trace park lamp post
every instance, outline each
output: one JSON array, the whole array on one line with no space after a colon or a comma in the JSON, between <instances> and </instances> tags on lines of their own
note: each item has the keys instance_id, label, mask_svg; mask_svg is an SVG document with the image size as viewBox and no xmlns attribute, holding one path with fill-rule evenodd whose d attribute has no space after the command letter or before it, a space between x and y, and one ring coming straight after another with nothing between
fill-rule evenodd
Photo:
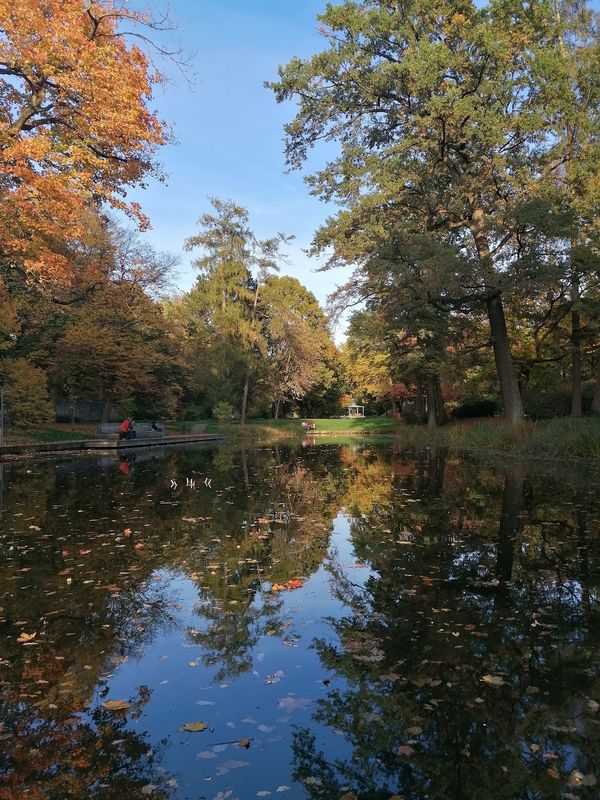
<instances>
[{"instance_id":1,"label":"park lamp post","mask_svg":"<svg viewBox=\"0 0 600 800\"><path fill-rule=\"evenodd\" d=\"M4 445L4 384L0 384L0 446Z\"/></svg>"}]
</instances>

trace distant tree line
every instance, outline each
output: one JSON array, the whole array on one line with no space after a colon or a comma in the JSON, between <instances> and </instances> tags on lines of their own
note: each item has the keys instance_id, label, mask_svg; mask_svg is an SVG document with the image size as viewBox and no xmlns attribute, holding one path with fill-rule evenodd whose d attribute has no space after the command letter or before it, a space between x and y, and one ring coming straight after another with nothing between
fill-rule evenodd
<instances>
[{"instance_id":1,"label":"distant tree line","mask_svg":"<svg viewBox=\"0 0 600 800\"><path fill-rule=\"evenodd\" d=\"M502 412L506 420L600 411L600 188L600 18L589 2L565 0L494 0L483 6L467 0L351 0L328 7L319 19L328 46L311 58L290 60L270 87L279 101L294 100L298 112L285 129L288 166L300 169L312 148L327 141L329 161L307 178L310 191L338 208L315 233L311 252L327 257L327 266L350 265L355 272L333 299L333 309L354 308L347 342L339 351L332 342L327 318L312 294L292 278L278 275L287 237L260 240L252 231L246 208L217 198L185 246L197 255L198 280L189 294L168 298L174 256L153 252L139 234L115 223L110 211L126 215L142 230L148 223L137 204L126 202L128 190L161 173L155 154L169 139L169 130L152 108L154 86L163 80L152 54L182 62L180 54L156 45L170 21L112 0L25 0L16 4L0 0L0 375L13 418L31 422L52 417L51 396L66 399L73 411L86 398L101 400L105 417L113 407L142 417L205 416L218 406L222 416L304 414L337 414L351 399L366 404L371 413L401 413L405 419L441 425L450 410L457 416Z\"/></svg>"}]
</instances>

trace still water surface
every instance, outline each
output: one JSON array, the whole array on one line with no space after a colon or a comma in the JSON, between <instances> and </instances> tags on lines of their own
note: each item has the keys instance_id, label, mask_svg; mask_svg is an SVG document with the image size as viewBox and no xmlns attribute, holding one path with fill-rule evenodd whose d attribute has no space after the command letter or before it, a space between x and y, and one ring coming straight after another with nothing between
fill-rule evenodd
<instances>
[{"instance_id":1,"label":"still water surface","mask_svg":"<svg viewBox=\"0 0 600 800\"><path fill-rule=\"evenodd\" d=\"M403 453L398 448L356 445L303 448L156 450L129 462L100 458L4 465L0 489L0 800L133 799L318 798L322 800L476 800L593 799L600 797L600 477L588 469L465 460L441 452Z\"/></svg>"}]
</instances>

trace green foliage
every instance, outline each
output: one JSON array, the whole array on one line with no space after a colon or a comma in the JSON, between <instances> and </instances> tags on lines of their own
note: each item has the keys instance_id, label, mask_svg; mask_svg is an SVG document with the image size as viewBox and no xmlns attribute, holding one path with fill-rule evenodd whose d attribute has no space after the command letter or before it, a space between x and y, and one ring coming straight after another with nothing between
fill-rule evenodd
<instances>
[{"instance_id":1,"label":"green foliage","mask_svg":"<svg viewBox=\"0 0 600 800\"><path fill-rule=\"evenodd\" d=\"M497 401L484 398L477 399L473 398L460 403L451 411L454 418L459 419L485 417L495 416L499 412L499 407Z\"/></svg>"},{"instance_id":2,"label":"green foliage","mask_svg":"<svg viewBox=\"0 0 600 800\"><path fill-rule=\"evenodd\" d=\"M234 410L232 405L225 401L221 401L216 404L212 410L213 417L216 418L220 426L224 425L230 422L234 419Z\"/></svg>"},{"instance_id":3,"label":"green foliage","mask_svg":"<svg viewBox=\"0 0 600 800\"><path fill-rule=\"evenodd\" d=\"M348 264L358 267L345 292L350 300L369 298L375 311L394 305L396 333L408 332L427 372L438 375L446 360L444 345L454 337L432 310L463 313L471 320L487 310L505 415L515 422L523 416L504 318L503 303L510 304L514 292L531 295L532 288L543 289L542 274L561 273L548 255L548 236L562 236L577 206L581 222L595 205L600 94L597 89L598 48L595 36L596 16L585 6L555 5L541 0L525 5L502 0L482 6L469 2L414 0L401 4L349 1L339 5L330 4L320 18L330 46L307 60L296 58L279 70L279 81L269 84L279 101L296 100L298 113L286 127L286 156L291 167L301 167L312 147L324 140L336 145L327 165L307 178L313 193L325 200L336 200L342 209L315 234L313 251L331 254L329 265ZM539 304L540 319L559 296L578 303L581 289L576 280L572 292L564 284ZM556 164L563 165L561 178L569 188L560 187ZM553 208L553 226L542 209Z\"/></svg>"}]
</instances>

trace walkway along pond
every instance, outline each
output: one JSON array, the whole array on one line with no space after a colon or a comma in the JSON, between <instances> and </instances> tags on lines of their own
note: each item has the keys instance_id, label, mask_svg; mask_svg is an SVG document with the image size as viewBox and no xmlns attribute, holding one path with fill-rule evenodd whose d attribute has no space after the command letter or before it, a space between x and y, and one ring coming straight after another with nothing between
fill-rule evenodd
<instances>
[{"instance_id":1,"label":"walkway along pond","mask_svg":"<svg viewBox=\"0 0 600 800\"><path fill-rule=\"evenodd\" d=\"M348 445L244 449L211 446L155 449L58 461L0 464L0 800L166 798L186 800L266 797L362 800L472 800L597 799L600 764L600 477L589 470L560 470L536 463L478 461L431 450L413 453L354 442Z\"/></svg>"}]
</instances>

